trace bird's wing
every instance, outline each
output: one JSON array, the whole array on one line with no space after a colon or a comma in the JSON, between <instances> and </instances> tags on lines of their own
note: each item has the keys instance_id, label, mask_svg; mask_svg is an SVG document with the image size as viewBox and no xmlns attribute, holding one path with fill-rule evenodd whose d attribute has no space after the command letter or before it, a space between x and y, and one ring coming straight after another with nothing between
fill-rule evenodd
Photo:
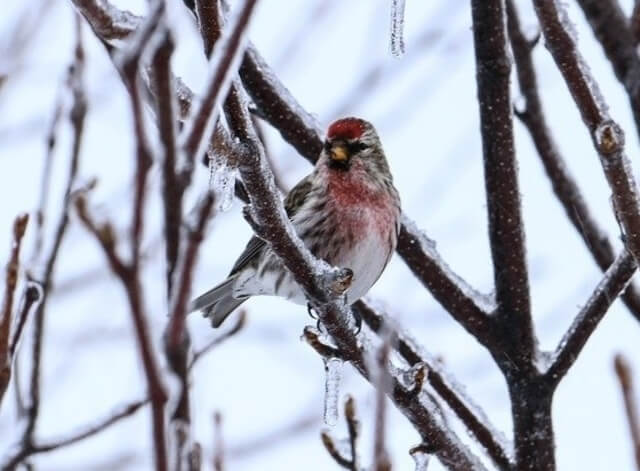
<instances>
[{"instance_id":1,"label":"bird's wing","mask_svg":"<svg viewBox=\"0 0 640 471\"><path fill-rule=\"evenodd\" d=\"M312 187L311 174L301 180L298 184L291 189L284 201L284 207L288 217L292 218L305 201ZM250 240L243 252L237 260L232 269L229 276L236 274L247 266L258 257L266 245L265 241L254 235Z\"/></svg>"}]
</instances>

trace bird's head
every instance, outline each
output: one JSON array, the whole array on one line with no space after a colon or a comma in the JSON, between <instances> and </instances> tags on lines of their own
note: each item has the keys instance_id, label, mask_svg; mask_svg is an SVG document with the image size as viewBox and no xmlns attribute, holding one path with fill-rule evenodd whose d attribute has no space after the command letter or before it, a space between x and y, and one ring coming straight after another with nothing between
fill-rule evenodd
<instances>
[{"instance_id":1,"label":"bird's head","mask_svg":"<svg viewBox=\"0 0 640 471\"><path fill-rule=\"evenodd\" d=\"M366 167L372 165L377 166L380 159L386 164L378 136L373 126L367 121L357 118L350 117L338 120L332 123L328 129L323 151L326 155L326 161L328 166L333 169L346 171L350 169L355 162L359 161Z\"/></svg>"}]
</instances>

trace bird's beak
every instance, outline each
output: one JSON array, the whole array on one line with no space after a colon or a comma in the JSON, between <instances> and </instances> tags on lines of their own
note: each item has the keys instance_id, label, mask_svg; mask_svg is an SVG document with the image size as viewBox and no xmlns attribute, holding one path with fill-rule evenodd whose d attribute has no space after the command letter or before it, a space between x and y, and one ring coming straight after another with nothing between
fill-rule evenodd
<instances>
[{"instance_id":1,"label":"bird's beak","mask_svg":"<svg viewBox=\"0 0 640 471\"><path fill-rule=\"evenodd\" d=\"M330 153L330 157L332 161L344 163L349 159L349 151L344 145L336 144L331 147Z\"/></svg>"}]
</instances>

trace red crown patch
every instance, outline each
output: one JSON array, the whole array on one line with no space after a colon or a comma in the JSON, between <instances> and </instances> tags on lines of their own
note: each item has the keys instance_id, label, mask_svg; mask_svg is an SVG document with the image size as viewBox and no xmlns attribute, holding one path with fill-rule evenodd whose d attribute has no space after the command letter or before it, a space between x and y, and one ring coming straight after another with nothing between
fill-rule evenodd
<instances>
[{"instance_id":1,"label":"red crown patch","mask_svg":"<svg viewBox=\"0 0 640 471\"><path fill-rule=\"evenodd\" d=\"M362 135L365 129L362 121L356 118L345 118L334 122L328 129L327 136L331 139L357 139Z\"/></svg>"}]
</instances>

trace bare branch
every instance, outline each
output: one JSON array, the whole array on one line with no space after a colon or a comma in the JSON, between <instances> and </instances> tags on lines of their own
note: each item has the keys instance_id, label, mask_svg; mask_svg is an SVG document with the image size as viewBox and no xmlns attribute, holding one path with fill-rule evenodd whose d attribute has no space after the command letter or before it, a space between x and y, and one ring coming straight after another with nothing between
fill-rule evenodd
<instances>
[{"instance_id":1,"label":"bare branch","mask_svg":"<svg viewBox=\"0 0 640 471\"><path fill-rule=\"evenodd\" d=\"M392 330L397 340L397 350L410 366L424 365L427 374L426 378L431 386L465 425L487 452L498 468L503 469L510 469L513 464L506 451L493 434L493 427L488 424L486 417L481 417L479 412L474 412L471 407L464 398L459 396L455 388L449 384L450 374L441 374L441 368L437 366L416 347L408 338L406 334L398 331L383 314L378 313L363 301L358 301L352 307L368 326L376 333L380 333L386 330ZM421 389L418 383L415 388Z\"/></svg>"},{"instance_id":2,"label":"bare branch","mask_svg":"<svg viewBox=\"0 0 640 471\"><path fill-rule=\"evenodd\" d=\"M636 42L632 29L626 17L617 0L577 0L597 39L600 43L613 68L615 75L626 90L636 125L637 132L640 136L640 60L636 48Z\"/></svg>"},{"instance_id":3,"label":"bare branch","mask_svg":"<svg viewBox=\"0 0 640 471\"><path fill-rule=\"evenodd\" d=\"M510 61L508 57L504 22L505 16L503 1L495 0L485 1L471 0L472 10L478 96L483 147L485 183L487 199L489 234L493 261L499 321L502 329L510 332L509 337L501 340L511 343L508 347L511 360L519 367L530 362L535 350L535 343L530 308L530 301L526 254L512 126L510 90Z\"/></svg>"},{"instance_id":4,"label":"bare branch","mask_svg":"<svg viewBox=\"0 0 640 471\"><path fill-rule=\"evenodd\" d=\"M608 114L607 106L594 79L584 65L584 61L571 35L566 29L562 15L566 15L559 3L540 0L534 0L535 9L543 30L547 46L564 78L566 83L587 127L591 134L594 146L599 155L602 166L613 195L614 209L624 231L625 244L636 260L640 260L640 203L638 199L638 189L631 171L630 163L624 151L624 133Z\"/></svg>"},{"instance_id":5,"label":"bare branch","mask_svg":"<svg viewBox=\"0 0 640 471\"><path fill-rule=\"evenodd\" d=\"M635 273L637 268L635 261L627 251L618 256L616 260L606 272L587 302L575 319L561 341L554 354L552 363L546 374L549 382L556 385L574 363L589 338L620 293L624 290Z\"/></svg>"},{"instance_id":6,"label":"bare branch","mask_svg":"<svg viewBox=\"0 0 640 471\"><path fill-rule=\"evenodd\" d=\"M247 315L245 310L240 310L240 312L234 315L236 320L234 325L227 331L215 338L199 350L194 353L188 368L191 370L194 366L202 357L225 341L239 332L246 324L246 319Z\"/></svg>"},{"instance_id":7,"label":"bare branch","mask_svg":"<svg viewBox=\"0 0 640 471\"><path fill-rule=\"evenodd\" d=\"M16 321L13 337L10 345L9 356L11 358L15 358L16 351L22 335L28 316L31 311L33 306L41 299L42 291L39 285L29 282L25 290L24 290L22 306L21 307L17 322Z\"/></svg>"},{"instance_id":8,"label":"bare branch","mask_svg":"<svg viewBox=\"0 0 640 471\"><path fill-rule=\"evenodd\" d=\"M185 183L179 180L176 167L178 150L176 141L177 133L175 86L173 82L170 64L175 45L170 31L166 28L162 32L162 39L154 53L152 61L154 89L156 90L156 99L158 123L163 149L162 167L163 183L163 200L165 221L165 244L167 264L167 300L171 297L174 273L178 259L180 240L180 225L182 218L182 197Z\"/></svg>"},{"instance_id":9,"label":"bare branch","mask_svg":"<svg viewBox=\"0 0 640 471\"><path fill-rule=\"evenodd\" d=\"M387 364L389 360L390 352L395 341L392 331L382 332L383 342L374 358L377 366L375 416L374 443L372 470L377 471L391 471L392 467L385 443L386 427L386 398L384 392L390 386L391 380L387 371Z\"/></svg>"},{"instance_id":10,"label":"bare branch","mask_svg":"<svg viewBox=\"0 0 640 471\"><path fill-rule=\"evenodd\" d=\"M30 390L30 402L27 413L27 424L24 430L23 441L23 447L27 447L33 443L33 436L39 415L40 405L40 378L44 332L44 322L48 297L51 291L55 267L57 263L59 253L69 222L69 208L71 195L78 169L81 145L84 133L84 124L87 111L87 103L84 88L84 50L82 42L80 23L77 21L77 33L73 65L70 67L67 82L73 97L73 102L70 114L70 119L73 130L73 137L69 171L64 193L63 203L60 217L53 238L53 244L45 264L44 274L38 282L41 286L43 291L41 301L35 312L35 327L33 332L32 351L33 364L31 369Z\"/></svg>"},{"instance_id":11,"label":"bare branch","mask_svg":"<svg viewBox=\"0 0 640 471\"><path fill-rule=\"evenodd\" d=\"M526 107L522 110L516 110L516 115L529 131L553 187L554 193L563 206L568 217L588 248L601 270L605 271L613 264L615 257L613 245L605 231L601 228L589 208L575 180L569 171L562 157L547 125L538 90L536 74L533 66L532 53L533 43L523 35L513 0L507 0L509 34L517 68L520 90L526 100ZM622 299L635 317L640 321L640 292L633 285L622 294Z\"/></svg>"},{"instance_id":12,"label":"bare branch","mask_svg":"<svg viewBox=\"0 0 640 471\"><path fill-rule=\"evenodd\" d=\"M638 414L638 410L635 397L635 390L633 384L632 371L626 358L622 354L617 354L614 359L614 368L619 381L627 416L637 469L640 470L640 422Z\"/></svg>"},{"instance_id":13,"label":"bare branch","mask_svg":"<svg viewBox=\"0 0 640 471\"><path fill-rule=\"evenodd\" d=\"M229 26L230 32L226 39L217 42L212 53L212 58L210 62L210 76L203 95L202 100L193 116L185 125L183 136L184 147L187 157L191 162L205 150L206 143L210 141L218 115L219 110L217 106L221 97L225 97L231 84L231 80L242 57L245 47L245 32L258 0L246 0L235 22Z\"/></svg>"},{"instance_id":14,"label":"bare branch","mask_svg":"<svg viewBox=\"0 0 640 471\"><path fill-rule=\"evenodd\" d=\"M37 454L52 451L69 446L98 434L115 424L126 418L131 416L150 401L148 399L144 399L132 403L124 407L118 412L116 412L92 425L83 427L80 431L63 438L43 442L38 444L30 443L27 447L23 447L20 452L12 457L5 463L1 467L6 470L12 470L20 463L31 456Z\"/></svg>"},{"instance_id":15,"label":"bare branch","mask_svg":"<svg viewBox=\"0 0 640 471\"><path fill-rule=\"evenodd\" d=\"M0 313L0 406L5 393L11 378L11 364L12 360L9 340L11 331L13 324L13 302L18 279L19 263L20 265L19 257L22 239L24 235L28 222L29 218L27 214L21 214L14 220L13 231L12 245L6 271L4 299Z\"/></svg>"},{"instance_id":16,"label":"bare branch","mask_svg":"<svg viewBox=\"0 0 640 471\"><path fill-rule=\"evenodd\" d=\"M340 452L335 442L326 430L321 431L321 439L323 444L325 448L329 454L336 462L340 466L346 469L352 470L353 469L351 460L343 456Z\"/></svg>"},{"instance_id":17,"label":"bare branch","mask_svg":"<svg viewBox=\"0 0 640 471\"><path fill-rule=\"evenodd\" d=\"M143 227L143 217L147 175L152 162L150 147L147 141L139 82L139 62L142 54L158 24L163 13L163 3L159 2L139 29L129 50L123 53L120 60L122 77L128 90L131 99L136 145L135 193L132 211L131 238L131 264L124 263L116 251L117 242L112 228L108 223L99 227L88 212L86 200L82 194L75 199L78 214L85 227L96 237L113 271L119 278L127 295L140 355L144 368L152 409L155 462L156 470L165 471L168 465L166 447L164 412L166 397L149 334L142 294L142 288L140 278L140 246Z\"/></svg>"},{"instance_id":18,"label":"bare branch","mask_svg":"<svg viewBox=\"0 0 640 471\"><path fill-rule=\"evenodd\" d=\"M631 16L629 20L631 32L633 36L635 46L640 43L640 1L636 0L634 2L634 7L632 11Z\"/></svg>"},{"instance_id":19,"label":"bare branch","mask_svg":"<svg viewBox=\"0 0 640 471\"><path fill-rule=\"evenodd\" d=\"M190 348L190 338L186 326L187 305L191 292L192 278L200 245L204 237L207 223L212 213L214 198L212 193L208 193L199 205L196 225L188 234L188 240L181 258L179 278L171 302L170 318L165 333L165 351L170 367L180 382L180 392L177 403L172 415L172 421L179 421L182 426L190 426L189 385L189 377L188 356ZM178 442L184 442L180 438Z\"/></svg>"},{"instance_id":20,"label":"bare branch","mask_svg":"<svg viewBox=\"0 0 640 471\"><path fill-rule=\"evenodd\" d=\"M213 467L214 471L224 471L224 444L222 432L222 416L218 411L214 415L214 444L213 448L214 452L213 457Z\"/></svg>"}]
</instances>

